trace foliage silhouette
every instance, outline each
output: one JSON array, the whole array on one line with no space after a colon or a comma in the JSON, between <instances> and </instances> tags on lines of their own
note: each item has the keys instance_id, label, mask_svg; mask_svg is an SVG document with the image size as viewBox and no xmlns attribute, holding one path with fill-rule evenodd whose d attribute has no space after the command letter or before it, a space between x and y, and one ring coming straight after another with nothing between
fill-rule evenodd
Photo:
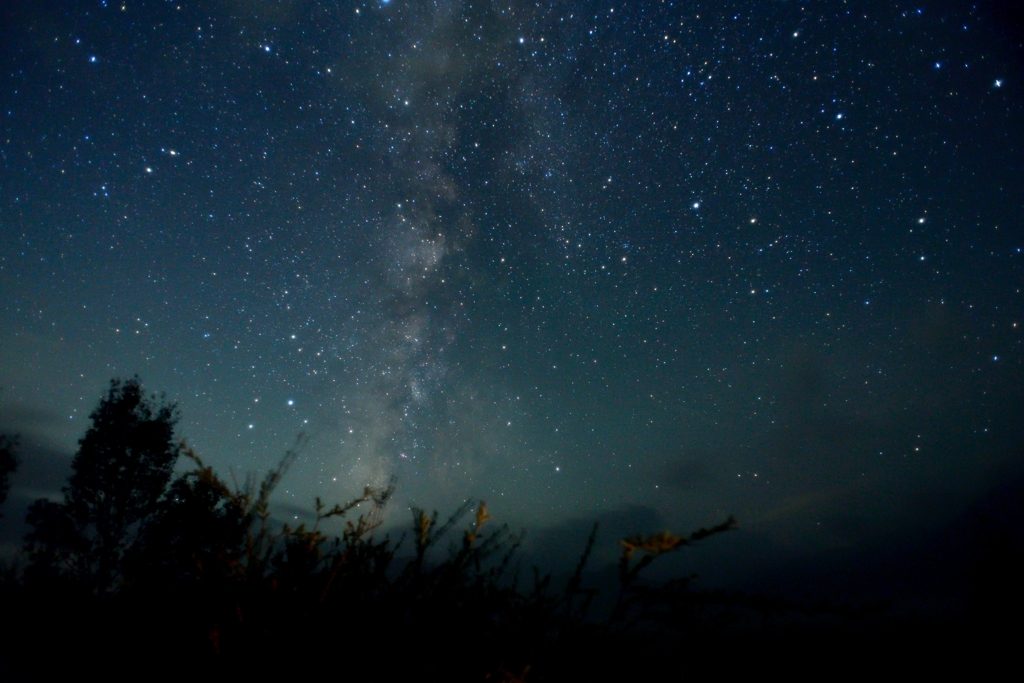
<instances>
[{"instance_id":1,"label":"foliage silhouette","mask_svg":"<svg viewBox=\"0 0 1024 683\"><path fill-rule=\"evenodd\" d=\"M145 396L139 379L135 377L126 381L112 380L106 395L90 416L92 424L81 440L72 464L73 473L63 490L63 503L40 498L30 506L27 519L33 529L26 537L29 560L26 576L32 578L62 579L99 595L113 589L120 576L124 561L141 529L157 510L158 502L164 494L181 449L174 441L174 429L178 416L175 406L155 397Z\"/></svg>"},{"instance_id":2,"label":"foliage silhouette","mask_svg":"<svg viewBox=\"0 0 1024 683\"><path fill-rule=\"evenodd\" d=\"M624 619L629 606L630 589L634 586L642 571L656 559L664 554L676 551L718 533L731 530L736 527L736 520L730 516L725 522L710 528L702 528L692 533L688 538L676 536L666 531L647 537L640 535L633 536L621 541L622 551L618 567L620 589L611 618L613 622ZM638 551L642 553L640 560L634 563L634 556Z\"/></svg>"},{"instance_id":3,"label":"foliage silhouette","mask_svg":"<svg viewBox=\"0 0 1024 683\"><path fill-rule=\"evenodd\" d=\"M22 618L49 634L40 643L23 643L19 653L56 642L79 653L67 675L116 670L126 651L181 662L183 667L251 675L291 675L320 666L315 657L345 647L344 673L353 680L538 680L580 676L586 667L584 653L595 649L608 657L592 659L595 675L616 664L618 654L651 647L645 635L661 625L679 623L685 584L675 584L672 605L663 604L639 576L659 556L734 527L734 520L682 537L667 533L623 539L616 600L610 610L594 610L599 590L583 586L598 531L594 526L574 572L558 592L553 577L532 567L532 584L521 581L520 535L494 522L484 501L467 500L445 519L413 507L411 531L394 538L381 527L396 482L331 507L315 499L315 522L294 527L273 518L271 498L305 442L302 436L264 478L227 483L192 450L174 442L175 406L145 395L137 377L124 382L112 381L77 452L63 502L37 501L29 511L28 564L17 592ZM173 469L180 456L191 466L174 477ZM300 653L321 653L308 661L299 661ZM56 626L41 615L57 615Z\"/></svg>"}]
</instances>

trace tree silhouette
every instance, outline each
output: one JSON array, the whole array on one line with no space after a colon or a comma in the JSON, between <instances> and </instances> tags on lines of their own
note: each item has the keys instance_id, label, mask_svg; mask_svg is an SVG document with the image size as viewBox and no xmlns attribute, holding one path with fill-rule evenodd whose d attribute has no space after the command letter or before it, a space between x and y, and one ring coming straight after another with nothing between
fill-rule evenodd
<instances>
[{"instance_id":1,"label":"tree silhouette","mask_svg":"<svg viewBox=\"0 0 1024 683\"><path fill-rule=\"evenodd\" d=\"M165 493L181 448L174 440L174 428L178 418L176 407L155 396L146 397L138 376L126 381L112 380L108 392L90 416L92 425L81 440L72 464L73 473L63 491L63 503L40 498L30 506L27 521L34 529L26 536L29 565L26 570L27 579L43 577L65 579L97 594L109 592L120 578L123 562L143 526L157 511L157 503Z\"/></svg>"},{"instance_id":2,"label":"tree silhouette","mask_svg":"<svg viewBox=\"0 0 1024 683\"><path fill-rule=\"evenodd\" d=\"M15 452L18 442L17 437L4 434L0 434L0 518L2 518L2 507L7 497L10 485L10 476L15 470L18 464Z\"/></svg>"}]
</instances>

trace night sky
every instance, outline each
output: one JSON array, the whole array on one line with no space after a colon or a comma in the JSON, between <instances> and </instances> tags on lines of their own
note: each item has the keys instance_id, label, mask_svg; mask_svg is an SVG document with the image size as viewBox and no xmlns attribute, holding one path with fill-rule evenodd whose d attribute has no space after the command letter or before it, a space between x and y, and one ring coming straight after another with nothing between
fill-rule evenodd
<instances>
[{"instance_id":1,"label":"night sky","mask_svg":"<svg viewBox=\"0 0 1024 683\"><path fill-rule=\"evenodd\" d=\"M222 473L262 472L277 462L301 431L309 437L278 496L278 515L305 518L315 496L337 501L398 476L391 521L405 524L409 504L451 510L467 497L484 498L495 517L552 538L593 518L623 520L629 531L685 530L736 514L742 529L723 542L747 567L860 549L941 526L1022 469L1021 379L1024 374L1024 98L1020 24L997 3L825 1L614 2L225 0L42 2L3 2L0 23L0 430L21 433L23 462L6 509L4 544L15 547L26 502L58 490L91 411L111 377L134 375L181 406L180 435Z\"/></svg>"}]
</instances>

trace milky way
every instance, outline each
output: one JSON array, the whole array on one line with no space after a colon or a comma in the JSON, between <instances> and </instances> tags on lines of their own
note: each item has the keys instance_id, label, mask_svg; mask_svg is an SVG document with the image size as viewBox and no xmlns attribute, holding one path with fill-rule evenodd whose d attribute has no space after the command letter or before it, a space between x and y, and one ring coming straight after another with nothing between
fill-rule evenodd
<instances>
[{"instance_id":1,"label":"milky way","mask_svg":"<svg viewBox=\"0 0 1024 683\"><path fill-rule=\"evenodd\" d=\"M536 2L154 2L69 2L66 11L27 2L6 3L0 22L0 238L2 430L22 432L27 465L10 505L57 491L87 416L110 377L134 374L181 405L181 435L223 472L263 471L277 461L300 432L310 436L279 495L280 514L308 515L313 497L344 498L398 477L393 521L402 522L413 504L449 509L468 497L486 498L496 516L534 528L567 527L600 515L653 530L741 518L736 544L776 559L855 547L890 534L893 520L925 526L950 518L1019 465L1023 306L1021 46L994 3Z\"/></svg>"}]
</instances>

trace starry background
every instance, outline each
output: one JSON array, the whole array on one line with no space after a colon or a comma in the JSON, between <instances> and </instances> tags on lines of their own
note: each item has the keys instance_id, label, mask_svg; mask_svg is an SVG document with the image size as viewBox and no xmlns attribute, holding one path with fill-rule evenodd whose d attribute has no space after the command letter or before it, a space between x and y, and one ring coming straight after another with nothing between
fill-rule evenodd
<instances>
[{"instance_id":1,"label":"starry background","mask_svg":"<svg viewBox=\"0 0 1024 683\"><path fill-rule=\"evenodd\" d=\"M275 464L301 431L310 437L279 495L279 514L303 517L316 495L338 500L398 476L393 521L404 523L410 503L449 510L468 496L485 498L493 513L558 548L590 519L620 520L624 531L681 530L736 514L743 529L697 558L727 577L784 563L872 550L941 527L1020 470L1022 345L1022 23L1004 4L944 2L535 2L468 0L364 2L110 1L4 3L0 23L0 428L21 433L23 466L9 502L4 543L16 546L23 506L58 489L89 414L110 377L136 374L182 408L181 435L221 472L259 472Z\"/></svg>"}]
</instances>

